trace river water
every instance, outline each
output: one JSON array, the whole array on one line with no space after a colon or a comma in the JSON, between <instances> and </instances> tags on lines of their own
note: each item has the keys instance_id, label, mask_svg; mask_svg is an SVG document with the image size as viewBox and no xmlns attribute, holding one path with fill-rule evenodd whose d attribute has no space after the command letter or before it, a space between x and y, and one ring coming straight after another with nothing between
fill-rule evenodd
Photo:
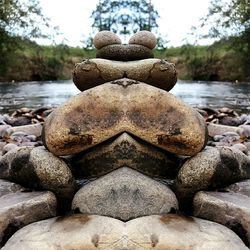
<instances>
[{"instance_id":1,"label":"river water","mask_svg":"<svg viewBox=\"0 0 250 250\"><path fill-rule=\"evenodd\" d=\"M78 94L80 92L71 81L53 81L49 82L33 82L11 83L0 83L0 113L9 113L20 107L38 108L43 106L50 107L54 107L63 103L72 96ZM206 107L215 108L227 107L232 108L241 113L250 113L250 83L240 83L216 82L179 81L170 92L175 95L178 96L194 107Z\"/></svg>"}]
</instances>

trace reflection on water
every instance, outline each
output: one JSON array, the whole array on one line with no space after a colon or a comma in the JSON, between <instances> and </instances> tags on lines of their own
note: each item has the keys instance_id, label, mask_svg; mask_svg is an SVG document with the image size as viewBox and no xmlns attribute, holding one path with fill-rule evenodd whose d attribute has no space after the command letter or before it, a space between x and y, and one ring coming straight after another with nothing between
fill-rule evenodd
<instances>
[{"instance_id":1,"label":"reflection on water","mask_svg":"<svg viewBox=\"0 0 250 250\"><path fill-rule=\"evenodd\" d=\"M12 83L0 83L0 113L4 113L11 112L16 109L22 107L38 108L42 106L51 107L61 104L74 95L78 94L80 92L71 81L56 81L51 82L34 82ZM250 84L248 83L235 84L223 82L205 82L183 81L179 81L170 92L177 96L181 97L186 102L195 107L205 107L218 108L226 106L241 112L250 113Z\"/></svg>"}]
</instances>

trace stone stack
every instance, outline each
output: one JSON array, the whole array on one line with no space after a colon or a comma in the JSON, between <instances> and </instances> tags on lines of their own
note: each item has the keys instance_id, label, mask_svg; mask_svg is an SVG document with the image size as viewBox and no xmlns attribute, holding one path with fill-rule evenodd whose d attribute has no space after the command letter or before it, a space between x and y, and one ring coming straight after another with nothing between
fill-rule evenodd
<instances>
[{"instance_id":1,"label":"stone stack","mask_svg":"<svg viewBox=\"0 0 250 250\"><path fill-rule=\"evenodd\" d=\"M53 208L50 214L44 209L42 216L19 225L17 229L33 221L38 221L21 229L11 237L2 249L6 250L19 249L129 249L248 249L243 242L249 244L250 234L249 209L242 209L232 223L232 217L237 205L242 208L249 198L250 186L247 180L242 184L237 183L227 189L227 195L220 192L206 192L212 189L223 188L230 184L250 178L250 159L239 150L223 147L219 149L207 147L207 128L204 118L193 108L168 92L176 84L177 76L174 65L164 60L153 58L153 49L156 45L156 38L151 32L141 31L132 36L128 45L122 45L119 37L111 32L103 31L94 36L94 44L97 50L97 58L84 60L76 65L73 75L74 83L82 92L52 112L47 118L43 128L43 142L45 147L13 149L0 158L0 178L15 182L29 188L48 191L40 194L53 201L52 192L57 199L60 216L38 222L45 217L55 217ZM228 206L230 199L235 194L243 203L235 205L226 220L221 219L226 209L219 211L223 199L223 206ZM13 186L13 190L15 197L22 192L22 186ZM6 222L4 229L0 230L0 237L9 227ZM232 231L226 227L232 228L241 238ZM220 216L213 216L216 210ZM17 219L10 216L9 220ZM209 220L200 219L193 215ZM213 211L208 210L213 206Z\"/></svg>"}]
</instances>

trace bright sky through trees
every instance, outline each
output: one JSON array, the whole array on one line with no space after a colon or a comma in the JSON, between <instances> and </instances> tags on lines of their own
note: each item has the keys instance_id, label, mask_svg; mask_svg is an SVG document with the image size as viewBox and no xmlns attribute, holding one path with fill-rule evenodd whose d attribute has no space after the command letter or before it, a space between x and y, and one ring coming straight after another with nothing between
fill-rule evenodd
<instances>
[{"instance_id":1,"label":"bright sky through trees","mask_svg":"<svg viewBox=\"0 0 250 250\"><path fill-rule=\"evenodd\" d=\"M81 41L87 38L91 33L91 26L93 21L90 18L92 12L95 8L99 0L90 0L92 1L80 0L62 1L60 0L40 0L41 5L43 12L43 14L51 19L51 25L58 26L62 34L55 37L56 44L63 42L71 46L82 46ZM210 0L174 0L176 1L168 0L152 0L152 4L159 13L160 17L158 21L159 26L158 31L163 37L170 41L168 45L171 46L179 46L186 43L186 39L191 43L195 42L193 38L187 34L191 32L191 26L197 26L200 24L199 19L203 17L207 14ZM198 44L209 44L213 40L209 39L205 40L198 40ZM52 41L37 40L40 43L50 44Z\"/></svg>"}]
</instances>

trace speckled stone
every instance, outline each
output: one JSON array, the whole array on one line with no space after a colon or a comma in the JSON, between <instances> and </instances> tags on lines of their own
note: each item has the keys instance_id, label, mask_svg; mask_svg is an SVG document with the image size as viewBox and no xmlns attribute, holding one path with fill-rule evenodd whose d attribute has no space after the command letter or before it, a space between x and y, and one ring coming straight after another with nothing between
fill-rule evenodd
<instances>
[{"instance_id":1,"label":"speckled stone","mask_svg":"<svg viewBox=\"0 0 250 250\"><path fill-rule=\"evenodd\" d=\"M83 62L76 64L73 74L73 80L78 89L82 91L99 85L107 82L120 79L125 76L130 79L140 81L168 91L173 88L177 81L177 73L174 64L169 63L165 60L157 59L147 59L127 62L115 61L97 58L97 59L84 60Z\"/></svg>"},{"instance_id":2,"label":"speckled stone","mask_svg":"<svg viewBox=\"0 0 250 250\"><path fill-rule=\"evenodd\" d=\"M142 45L149 48L150 49L154 49L157 43L157 40L154 34L149 31L143 30L145 31L140 31L136 33L130 38L129 43L130 44L135 44Z\"/></svg>"},{"instance_id":3,"label":"speckled stone","mask_svg":"<svg viewBox=\"0 0 250 250\"><path fill-rule=\"evenodd\" d=\"M158 214L166 214L178 210L178 202L175 195L169 187L142 174L136 171L126 167L123 167L108 174L84 186L76 193L72 202L72 209L79 211L84 214L92 214L103 215L127 221L131 219L147 215Z\"/></svg>"},{"instance_id":4,"label":"speckled stone","mask_svg":"<svg viewBox=\"0 0 250 250\"><path fill-rule=\"evenodd\" d=\"M71 249L78 250L93 250L97 249L120 250L153 250L151 249L161 250L165 249L172 250L180 249L219 250L246 250L248 249L236 234L224 226L213 222L191 217L187 217L171 214L160 216L155 215L138 218L125 223L121 221L112 218L95 215L90 216L82 215L73 215L65 217L59 217L45 220L31 224L18 231L13 236L1 250L32 250L36 249L51 250L67 250Z\"/></svg>"},{"instance_id":5,"label":"speckled stone","mask_svg":"<svg viewBox=\"0 0 250 250\"><path fill-rule=\"evenodd\" d=\"M110 45L117 44L121 44L121 40L117 35L110 31L104 30L105 31L101 31L96 34L93 39L93 43L96 49L100 49L105 46Z\"/></svg>"},{"instance_id":6,"label":"speckled stone","mask_svg":"<svg viewBox=\"0 0 250 250\"><path fill-rule=\"evenodd\" d=\"M123 45L115 44L113 45L108 45L98 50L97 49L96 57L99 58L114 60L121 61L129 61L145 59L150 58L154 58L154 55L152 50L142 45L133 44Z\"/></svg>"},{"instance_id":7,"label":"speckled stone","mask_svg":"<svg viewBox=\"0 0 250 250\"><path fill-rule=\"evenodd\" d=\"M180 99L167 92L143 83L141 83L126 79L122 79L113 83L107 83L83 92L71 98L63 105L51 113L48 117L45 123L43 133L43 141L49 151L56 155L69 155L81 152L117 135L123 132L128 132L156 146L166 150L172 153L183 155L194 155L203 149L206 144L207 136L207 131L205 122L202 116L191 107Z\"/></svg>"}]
</instances>

